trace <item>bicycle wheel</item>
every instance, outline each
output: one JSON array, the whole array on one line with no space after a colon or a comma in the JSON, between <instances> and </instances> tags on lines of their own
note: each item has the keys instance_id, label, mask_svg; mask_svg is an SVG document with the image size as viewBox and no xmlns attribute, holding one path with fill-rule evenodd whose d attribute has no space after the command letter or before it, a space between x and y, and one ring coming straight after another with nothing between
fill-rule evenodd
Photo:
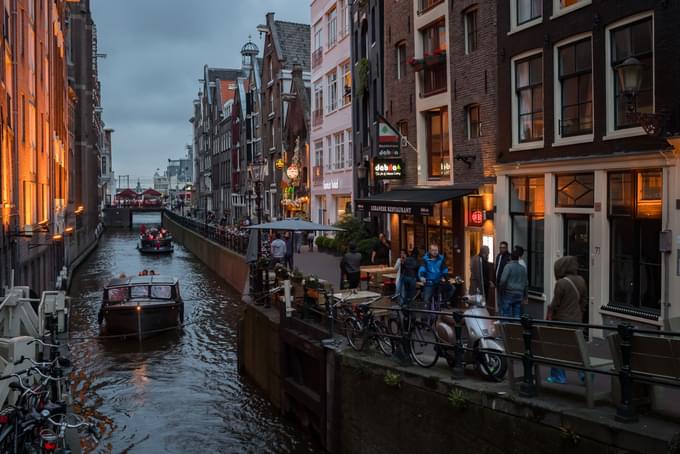
<instances>
[{"instance_id":1,"label":"bicycle wheel","mask_svg":"<svg viewBox=\"0 0 680 454\"><path fill-rule=\"evenodd\" d=\"M410 352L413 360L422 367L427 368L434 366L439 358L439 349L433 343L437 341L431 329L426 329L421 323L415 322L410 334L411 338L410 345Z\"/></svg>"},{"instance_id":2,"label":"bicycle wheel","mask_svg":"<svg viewBox=\"0 0 680 454\"><path fill-rule=\"evenodd\" d=\"M357 351L362 351L364 346L363 331L361 324L353 317L349 317L351 318L346 319L344 324L347 340L351 347Z\"/></svg>"},{"instance_id":3,"label":"bicycle wheel","mask_svg":"<svg viewBox=\"0 0 680 454\"><path fill-rule=\"evenodd\" d=\"M392 338L388 336L390 333L387 327L383 322L379 320L374 320L374 329L375 331L373 335L380 350L387 356L391 356L394 351L394 347L392 343Z\"/></svg>"}]
</instances>

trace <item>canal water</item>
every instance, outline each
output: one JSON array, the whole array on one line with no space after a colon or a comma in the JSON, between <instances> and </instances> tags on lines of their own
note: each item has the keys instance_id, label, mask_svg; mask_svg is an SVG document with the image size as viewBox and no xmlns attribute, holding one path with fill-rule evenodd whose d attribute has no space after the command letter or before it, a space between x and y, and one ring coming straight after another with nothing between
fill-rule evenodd
<instances>
[{"instance_id":1,"label":"canal water","mask_svg":"<svg viewBox=\"0 0 680 454\"><path fill-rule=\"evenodd\" d=\"M175 254L164 256L142 256L135 248L137 232L128 230L107 230L97 248L76 273L70 294L73 298L70 321L71 353L74 369L73 393L77 411L95 420L104 434L97 448L83 441L84 451L120 453L188 453L192 452L249 453L297 453L318 452L319 448L303 431L281 416L237 371L237 325L240 309L240 298L211 271L180 245L175 245ZM185 305L185 322L190 323L181 334L169 334L143 341L95 340L88 338L98 334L97 315L101 300L101 290L108 280L122 273L135 274L144 269L152 269L158 273L179 278Z\"/></svg>"}]
</instances>

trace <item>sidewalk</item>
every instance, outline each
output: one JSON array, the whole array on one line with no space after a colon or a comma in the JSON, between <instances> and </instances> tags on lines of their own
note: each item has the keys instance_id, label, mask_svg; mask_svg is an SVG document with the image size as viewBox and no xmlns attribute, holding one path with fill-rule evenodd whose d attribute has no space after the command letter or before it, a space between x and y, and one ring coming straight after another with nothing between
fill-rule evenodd
<instances>
[{"instance_id":1,"label":"sidewalk","mask_svg":"<svg viewBox=\"0 0 680 454\"><path fill-rule=\"evenodd\" d=\"M334 289L340 289L340 265L341 257L319 252L308 252L308 248L303 245L301 254L294 254L294 267L297 267L304 275L314 275L331 283Z\"/></svg>"}]
</instances>

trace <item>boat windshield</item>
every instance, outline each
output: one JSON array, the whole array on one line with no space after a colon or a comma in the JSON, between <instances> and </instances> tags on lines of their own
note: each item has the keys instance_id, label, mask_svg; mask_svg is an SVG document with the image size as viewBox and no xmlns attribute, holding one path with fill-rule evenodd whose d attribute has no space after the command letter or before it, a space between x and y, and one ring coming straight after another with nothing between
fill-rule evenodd
<instances>
[{"instance_id":1,"label":"boat windshield","mask_svg":"<svg viewBox=\"0 0 680 454\"><path fill-rule=\"evenodd\" d=\"M131 289L131 298L148 298L149 296L149 289L147 285L142 286L138 285L139 286L132 286Z\"/></svg>"},{"instance_id":2,"label":"boat windshield","mask_svg":"<svg viewBox=\"0 0 680 454\"><path fill-rule=\"evenodd\" d=\"M117 288L112 288L108 290L108 301L112 303L124 302L127 298L128 292L128 287L119 287Z\"/></svg>"},{"instance_id":3,"label":"boat windshield","mask_svg":"<svg viewBox=\"0 0 680 454\"><path fill-rule=\"evenodd\" d=\"M151 298L164 299L172 299L172 290L171 286L163 285L153 285L150 289L151 294Z\"/></svg>"}]
</instances>

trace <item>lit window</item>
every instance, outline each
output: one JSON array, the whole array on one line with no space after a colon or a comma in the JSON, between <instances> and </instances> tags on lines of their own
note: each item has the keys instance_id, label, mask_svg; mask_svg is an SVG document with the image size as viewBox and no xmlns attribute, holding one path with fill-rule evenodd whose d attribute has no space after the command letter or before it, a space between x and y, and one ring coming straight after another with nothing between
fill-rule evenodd
<instances>
[{"instance_id":1,"label":"lit window","mask_svg":"<svg viewBox=\"0 0 680 454\"><path fill-rule=\"evenodd\" d=\"M426 116L428 161L428 176L432 178L438 178L450 175L449 137L448 109L444 107L442 108L433 110L426 112Z\"/></svg>"}]
</instances>

